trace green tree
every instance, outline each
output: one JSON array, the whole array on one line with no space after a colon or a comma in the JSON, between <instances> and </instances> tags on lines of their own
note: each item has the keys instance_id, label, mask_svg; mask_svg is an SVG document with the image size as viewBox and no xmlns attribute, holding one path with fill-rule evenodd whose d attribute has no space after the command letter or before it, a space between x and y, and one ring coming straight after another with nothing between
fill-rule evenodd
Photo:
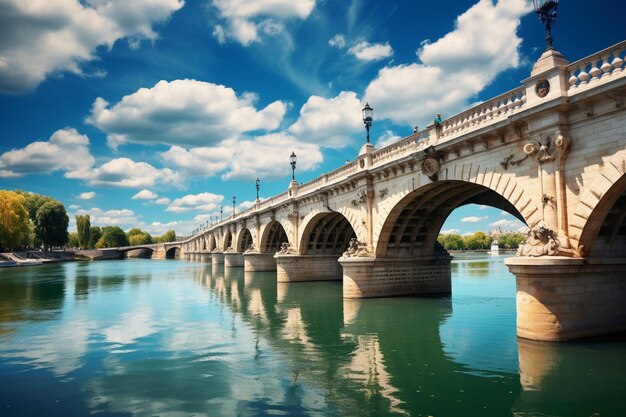
<instances>
[{"instance_id":1,"label":"green tree","mask_svg":"<svg viewBox=\"0 0 626 417\"><path fill-rule=\"evenodd\" d=\"M12 249L16 249L22 246L27 240L30 232L28 213L24 205L25 197L14 192L2 190L0 190L0 248Z\"/></svg>"},{"instance_id":2,"label":"green tree","mask_svg":"<svg viewBox=\"0 0 626 417\"><path fill-rule=\"evenodd\" d=\"M79 242L78 246L82 248L86 248L89 244L90 236L90 215L76 215L75 217L76 221L78 241Z\"/></svg>"},{"instance_id":3,"label":"green tree","mask_svg":"<svg viewBox=\"0 0 626 417\"><path fill-rule=\"evenodd\" d=\"M116 247L129 246L129 242L127 236L121 228L117 226L106 226L102 228L102 236L96 244L96 248L107 248Z\"/></svg>"},{"instance_id":4,"label":"green tree","mask_svg":"<svg viewBox=\"0 0 626 417\"><path fill-rule=\"evenodd\" d=\"M102 236L102 231L100 227L96 226L91 226L90 229L90 235L89 242L87 246L89 248L95 248L97 243Z\"/></svg>"},{"instance_id":5,"label":"green tree","mask_svg":"<svg viewBox=\"0 0 626 417\"><path fill-rule=\"evenodd\" d=\"M491 246L491 238L481 231L477 231L472 235L464 237L464 242L466 249L470 250L474 250L487 249Z\"/></svg>"},{"instance_id":6,"label":"green tree","mask_svg":"<svg viewBox=\"0 0 626 417\"><path fill-rule=\"evenodd\" d=\"M52 201L56 201L51 197L38 194L34 193L30 193L25 191L20 190L16 190L15 192L25 197L24 206L28 212L30 220L34 223L36 222L36 216L37 212L41 206L48 202Z\"/></svg>"},{"instance_id":7,"label":"green tree","mask_svg":"<svg viewBox=\"0 0 626 417\"><path fill-rule=\"evenodd\" d=\"M461 235L455 234L441 234L438 238L439 243L448 250L461 250L465 249L464 241Z\"/></svg>"},{"instance_id":8,"label":"green tree","mask_svg":"<svg viewBox=\"0 0 626 417\"><path fill-rule=\"evenodd\" d=\"M63 205L59 201L51 200L45 203L37 210L35 222L35 232L38 238L40 238L44 246L44 250L48 250L50 246L62 246L67 242L68 236L67 230L69 219Z\"/></svg>"},{"instance_id":9,"label":"green tree","mask_svg":"<svg viewBox=\"0 0 626 417\"><path fill-rule=\"evenodd\" d=\"M176 241L176 235L174 230L167 230L163 235L158 238L158 242L161 243L173 242Z\"/></svg>"},{"instance_id":10,"label":"green tree","mask_svg":"<svg viewBox=\"0 0 626 417\"><path fill-rule=\"evenodd\" d=\"M79 243L79 236L77 232L72 232L68 233L68 239L67 246L71 248L75 248L80 246Z\"/></svg>"},{"instance_id":11,"label":"green tree","mask_svg":"<svg viewBox=\"0 0 626 417\"><path fill-rule=\"evenodd\" d=\"M135 246L147 244L152 244L153 240L152 236L148 233L137 228L134 228L127 232L128 239L131 246Z\"/></svg>"}]
</instances>

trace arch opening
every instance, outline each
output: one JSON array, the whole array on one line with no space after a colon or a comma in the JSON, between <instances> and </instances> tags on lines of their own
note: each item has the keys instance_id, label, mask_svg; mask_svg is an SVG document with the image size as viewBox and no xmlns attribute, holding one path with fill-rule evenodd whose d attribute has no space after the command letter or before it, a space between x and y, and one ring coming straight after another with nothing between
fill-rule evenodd
<instances>
[{"instance_id":1,"label":"arch opening","mask_svg":"<svg viewBox=\"0 0 626 417\"><path fill-rule=\"evenodd\" d=\"M286 232L282 225L277 221L273 220L268 226L261 240L261 243L259 247L259 251L263 253L274 253L280 250L283 243L290 243Z\"/></svg>"},{"instance_id":2,"label":"arch opening","mask_svg":"<svg viewBox=\"0 0 626 417\"><path fill-rule=\"evenodd\" d=\"M251 233L249 229L245 228L240 231L239 241L236 248L235 247L236 252L245 252L252 244L253 246L253 238Z\"/></svg>"},{"instance_id":3,"label":"arch opening","mask_svg":"<svg viewBox=\"0 0 626 417\"><path fill-rule=\"evenodd\" d=\"M227 230L225 235L224 238L223 250L225 251L232 247L233 244L232 239L232 235L230 231L228 230Z\"/></svg>"},{"instance_id":4,"label":"arch opening","mask_svg":"<svg viewBox=\"0 0 626 417\"><path fill-rule=\"evenodd\" d=\"M312 255L337 255L339 258L347 248L351 239L356 238L356 234L351 224L341 213L335 212L331 213L322 213L315 216L305 230L302 237L302 243L300 247L301 254Z\"/></svg>"},{"instance_id":5,"label":"arch opening","mask_svg":"<svg viewBox=\"0 0 626 417\"><path fill-rule=\"evenodd\" d=\"M428 257L446 253L436 240L446 220L456 208L470 204L486 205L500 209L510 214L526 225L525 219L513 204L496 192L482 185L461 181L440 181L420 188L402 199L390 213L383 227L376 250L377 257L397 258L410 257Z\"/></svg>"},{"instance_id":6,"label":"arch opening","mask_svg":"<svg viewBox=\"0 0 626 417\"><path fill-rule=\"evenodd\" d=\"M584 246L584 250L587 256L591 257L612 258L626 258L626 176L622 176L604 195L600 200L588 218L584 228L581 234L580 244Z\"/></svg>"},{"instance_id":7,"label":"arch opening","mask_svg":"<svg viewBox=\"0 0 626 417\"><path fill-rule=\"evenodd\" d=\"M174 247L167 250L165 255L165 259L178 259L180 256L180 248L176 247Z\"/></svg>"},{"instance_id":8,"label":"arch opening","mask_svg":"<svg viewBox=\"0 0 626 417\"><path fill-rule=\"evenodd\" d=\"M213 235L209 235L208 238L208 251L212 252L212 251L216 249L216 240L214 236Z\"/></svg>"}]
</instances>

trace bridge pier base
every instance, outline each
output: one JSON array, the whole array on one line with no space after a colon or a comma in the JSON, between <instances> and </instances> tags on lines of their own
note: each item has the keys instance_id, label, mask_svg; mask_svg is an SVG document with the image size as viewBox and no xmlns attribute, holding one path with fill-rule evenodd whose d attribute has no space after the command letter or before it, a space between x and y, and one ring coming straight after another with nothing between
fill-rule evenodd
<instances>
[{"instance_id":1,"label":"bridge pier base","mask_svg":"<svg viewBox=\"0 0 626 417\"><path fill-rule=\"evenodd\" d=\"M517 335L522 338L545 341L560 341L611 333L626 330L626 261L619 259L588 259L557 257L518 257L506 259L505 263L516 277L517 291Z\"/></svg>"},{"instance_id":2,"label":"bridge pier base","mask_svg":"<svg viewBox=\"0 0 626 417\"><path fill-rule=\"evenodd\" d=\"M202 262L207 262L205 263L211 262L211 254L209 253L201 253L200 255L200 259L198 259Z\"/></svg>"},{"instance_id":3,"label":"bridge pier base","mask_svg":"<svg viewBox=\"0 0 626 417\"><path fill-rule=\"evenodd\" d=\"M295 255L275 255L277 270L277 282L296 282L317 281L342 280L342 268L338 261L339 255Z\"/></svg>"},{"instance_id":4,"label":"bridge pier base","mask_svg":"<svg viewBox=\"0 0 626 417\"><path fill-rule=\"evenodd\" d=\"M244 271L248 272L265 271L273 271L277 270L276 258L274 258L274 254L269 253L247 252L243 254L244 260Z\"/></svg>"},{"instance_id":5,"label":"bridge pier base","mask_svg":"<svg viewBox=\"0 0 626 417\"><path fill-rule=\"evenodd\" d=\"M224 253L220 251L215 251L211 253L211 258L213 266L214 265L219 264L224 264Z\"/></svg>"},{"instance_id":6,"label":"bridge pier base","mask_svg":"<svg viewBox=\"0 0 626 417\"><path fill-rule=\"evenodd\" d=\"M226 252L223 254L224 258L224 263L225 267L240 267L244 266L244 258L243 253L239 252Z\"/></svg>"},{"instance_id":7,"label":"bridge pier base","mask_svg":"<svg viewBox=\"0 0 626 417\"><path fill-rule=\"evenodd\" d=\"M387 258L349 257L342 257L339 261L343 268L343 297L348 299L411 295L443 295L451 293L451 258L433 258L421 259Z\"/></svg>"}]
</instances>

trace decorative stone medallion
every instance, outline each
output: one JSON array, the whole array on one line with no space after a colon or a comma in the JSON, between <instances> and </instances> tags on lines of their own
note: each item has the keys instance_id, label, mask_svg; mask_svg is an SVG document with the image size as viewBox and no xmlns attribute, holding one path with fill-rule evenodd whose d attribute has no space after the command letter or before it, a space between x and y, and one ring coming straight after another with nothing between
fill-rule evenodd
<instances>
[{"instance_id":1,"label":"decorative stone medallion","mask_svg":"<svg viewBox=\"0 0 626 417\"><path fill-rule=\"evenodd\" d=\"M540 78L537 83L535 89L535 91L538 97L542 98L546 96L549 93L550 89L550 84L548 80L544 78Z\"/></svg>"},{"instance_id":2,"label":"decorative stone medallion","mask_svg":"<svg viewBox=\"0 0 626 417\"><path fill-rule=\"evenodd\" d=\"M428 177L432 177L436 175L440 169L440 165L437 159L435 158L427 158L422 161L421 166L423 173L427 175Z\"/></svg>"}]
</instances>

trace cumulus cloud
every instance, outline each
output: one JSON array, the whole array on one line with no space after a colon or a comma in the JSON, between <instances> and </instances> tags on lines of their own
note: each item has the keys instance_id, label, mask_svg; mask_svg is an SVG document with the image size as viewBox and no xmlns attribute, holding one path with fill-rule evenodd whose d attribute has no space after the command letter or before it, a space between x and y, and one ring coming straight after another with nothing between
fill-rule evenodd
<instances>
[{"instance_id":1,"label":"cumulus cloud","mask_svg":"<svg viewBox=\"0 0 626 417\"><path fill-rule=\"evenodd\" d=\"M397 135L392 131L390 130L386 130L378 139L376 146L377 149L380 149L389 145L401 139L401 137Z\"/></svg>"},{"instance_id":2,"label":"cumulus cloud","mask_svg":"<svg viewBox=\"0 0 626 417\"><path fill-rule=\"evenodd\" d=\"M167 205L172 201L168 198L166 197L162 197L155 200L154 199L154 204L161 205Z\"/></svg>"},{"instance_id":3,"label":"cumulus cloud","mask_svg":"<svg viewBox=\"0 0 626 417\"><path fill-rule=\"evenodd\" d=\"M56 72L68 72L85 76L82 64L97 59L96 49L100 46L112 47L117 40L124 38L129 40L131 47L137 47L142 39L155 40L158 36L152 27L154 23L164 21L184 5L184 0L134 0L130 2L123 0L91 0L87 1L71 0L48 1L44 0L3 0L0 10L0 92L16 94L23 93L33 89L49 75Z\"/></svg>"},{"instance_id":4,"label":"cumulus cloud","mask_svg":"<svg viewBox=\"0 0 626 417\"><path fill-rule=\"evenodd\" d=\"M43 173L50 173L56 171L65 171L66 178L75 178L85 174L93 165L95 161L89 150L89 140L87 136L79 134L75 129L66 128L56 131L47 142L38 141L30 143L25 148L9 150L0 156L0 177L19 177L30 174ZM68 155L73 155L69 159Z\"/></svg>"},{"instance_id":5,"label":"cumulus cloud","mask_svg":"<svg viewBox=\"0 0 626 417\"><path fill-rule=\"evenodd\" d=\"M519 50L521 40L517 35L520 18L531 10L529 3L524 0L500 0L494 5L492 0L481 0L457 18L455 29L436 41L424 43L417 53L420 62L386 67L380 70L376 78L368 85L365 95L366 100L377 105L379 117L389 119L397 123L404 123L412 125L416 122L429 123L437 112L449 116L468 106L472 98L486 86L499 74L507 69L517 67L520 61Z\"/></svg>"},{"instance_id":6,"label":"cumulus cloud","mask_svg":"<svg viewBox=\"0 0 626 417\"><path fill-rule=\"evenodd\" d=\"M342 49L346 47L346 40L344 35L342 34L337 34L327 42L330 46L338 48L338 49Z\"/></svg>"},{"instance_id":7,"label":"cumulus cloud","mask_svg":"<svg viewBox=\"0 0 626 417\"><path fill-rule=\"evenodd\" d=\"M142 190L135 194L131 199L137 199L150 200L155 199L159 196L157 194L147 189L142 189Z\"/></svg>"},{"instance_id":8,"label":"cumulus cloud","mask_svg":"<svg viewBox=\"0 0 626 417\"><path fill-rule=\"evenodd\" d=\"M461 222L466 223L475 223L484 220L488 219L488 216L484 216L480 217L476 216L470 216L466 217L461 218Z\"/></svg>"},{"instance_id":9,"label":"cumulus cloud","mask_svg":"<svg viewBox=\"0 0 626 417\"><path fill-rule=\"evenodd\" d=\"M524 223L517 219L502 219L495 222L489 224L490 227L495 228L501 228L507 230L519 230L519 229L527 226Z\"/></svg>"},{"instance_id":10,"label":"cumulus cloud","mask_svg":"<svg viewBox=\"0 0 626 417\"><path fill-rule=\"evenodd\" d=\"M121 101L112 105L102 98L96 98L87 121L107 133L107 142L113 147L130 142L134 143L203 146L210 144L216 144L229 137L248 131L277 129L286 111L286 104L277 100L259 111L253 106L257 98L255 94L244 94L238 97L233 89L220 85L188 79L170 81L161 81L151 88L142 88L132 94L123 97Z\"/></svg>"},{"instance_id":11,"label":"cumulus cloud","mask_svg":"<svg viewBox=\"0 0 626 417\"><path fill-rule=\"evenodd\" d=\"M389 57L393 55L393 50L389 43L384 44L380 43L371 44L366 41L361 41L349 49L348 52L353 55L358 59L364 61L376 61L384 59Z\"/></svg>"},{"instance_id":12,"label":"cumulus cloud","mask_svg":"<svg viewBox=\"0 0 626 417\"><path fill-rule=\"evenodd\" d=\"M200 175L209 177L225 170L230 166L235 152L236 141L231 140L214 147L201 147L188 149L175 145L161 155L164 161L193 175Z\"/></svg>"},{"instance_id":13,"label":"cumulus cloud","mask_svg":"<svg viewBox=\"0 0 626 417\"><path fill-rule=\"evenodd\" d=\"M459 229L451 228L453 229L442 230L441 229L440 234L457 234L461 231Z\"/></svg>"},{"instance_id":14,"label":"cumulus cloud","mask_svg":"<svg viewBox=\"0 0 626 417\"><path fill-rule=\"evenodd\" d=\"M145 162L136 162L128 158L118 158L107 162L98 168L95 168L82 178L86 180L89 185L96 186L105 186L125 188L134 188L151 187L158 183L171 185L177 187L181 185L182 181L180 174L168 168L159 169Z\"/></svg>"},{"instance_id":15,"label":"cumulus cloud","mask_svg":"<svg viewBox=\"0 0 626 417\"><path fill-rule=\"evenodd\" d=\"M223 200L225 196L206 192L194 195L190 194L180 198L174 199L171 204L167 207L166 211L178 213L194 210L209 211L216 209Z\"/></svg>"},{"instance_id":16,"label":"cumulus cloud","mask_svg":"<svg viewBox=\"0 0 626 417\"><path fill-rule=\"evenodd\" d=\"M79 200L80 199L83 200L88 200L93 199L96 195L96 193L94 192L84 192L78 195Z\"/></svg>"},{"instance_id":17,"label":"cumulus cloud","mask_svg":"<svg viewBox=\"0 0 626 417\"><path fill-rule=\"evenodd\" d=\"M131 210L126 208L122 209L103 210L95 207L88 210L80 209L75 212L75 215L82 215L86 214L90 216L90 221L91 225L104 226L113 225L123 227L135 227L141 223L136 214Z\"/></svg>"},{"instance_id":18,"label":"cumulus cloud","mask_svg":"<svg viewBox=\"0 0 626 417\"><path fill-rule=\"evenodd\" d=\"M357 98L356 93L348 91L342 91L338 96L329 99L317 96L311 96L301 108L298 120L288 128L289 132L308 142L315 143L324 147L340 148L347 145L350 141L352 133L363 132L361 112L363 105Z\"/></svg>"},{"instance_id":19,"label":"cumulus cloud","mask_svg":"<svg viewBox=\"0 0 626 417\"><path fill-rule=\"evenodd\" d=\"M260 42L262 34L272 35L283 31L283 21L291 19L307 19L316 5L316 0L213 0L212 4L219 14L220 20L224 22L224 26L220 24L215 26L213 33L220 43L224 43L229 39L234 40L242 45L247 46L254 42Z\"/></svg>"}]
</instances>

